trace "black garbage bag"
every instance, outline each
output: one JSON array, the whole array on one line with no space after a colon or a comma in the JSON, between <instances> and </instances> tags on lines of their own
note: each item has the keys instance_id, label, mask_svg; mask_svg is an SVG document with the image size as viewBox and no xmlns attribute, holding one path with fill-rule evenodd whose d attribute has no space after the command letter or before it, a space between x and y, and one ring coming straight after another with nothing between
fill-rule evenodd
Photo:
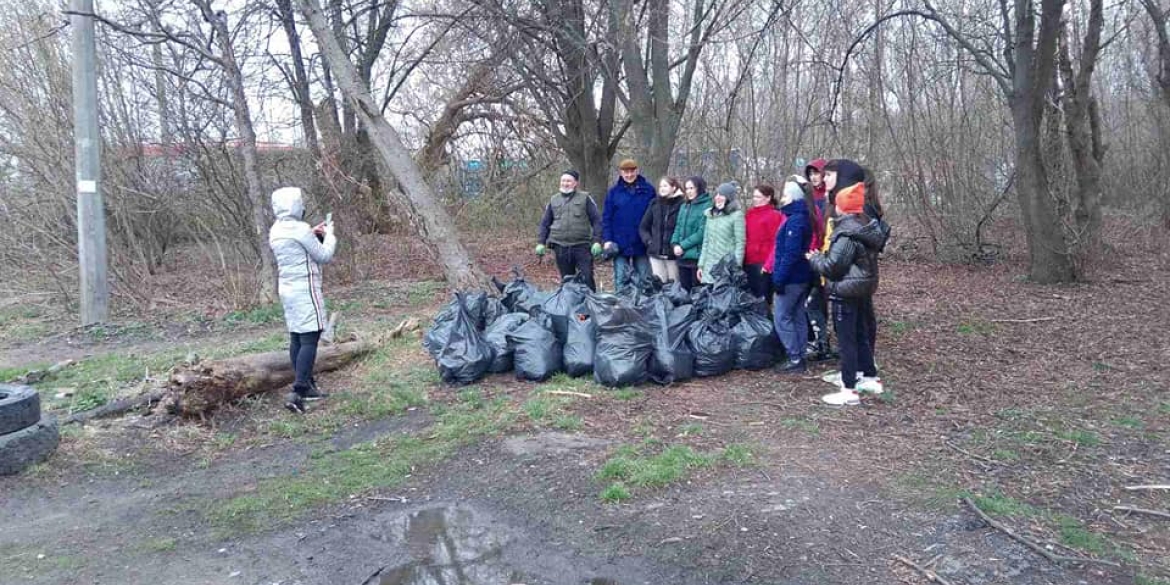
<instances>
[{"instance_id":1,"label":"black garbage bag","mask_svg":"<svg viewBox=\"0 0 1170 585\"><path fill-rule=\"evenodd\" d=\"M502 316L510 313L499 298L489 296L486 300L484 310L484 321L485 323L484 330L491 326L496 320Z\"/></svg>"},{"instance_id":2,"label":"black garbage bag","mask_svg":"<svg viewBox=\"0 0 1170 585\"><path fill-rule=\"evenodd\" d=\"M567 339L567 328L569 316L582 302L591 291L575 274L564 278L562 285L542 302L540 306L543 312L551 317L555 333L563 345Z\"/></svg>"},{"instance_id":3,"label":"black garbage bag","mask_svg":"<svg viewBox=\"0 0 1170 585\"><path fill-rule=\"evenodd\" d=\"M692 324L688 332L688 341L694 354L694 375L700 377L721 375L733 369L736 363L736 358L728 319L708 313Z\"/></svg>"},{"instance_id":4,"label":"black garbage bag","mask_svg":"<svg viewBox=\"0 0 1170 585\"><path fill-rule=\"evenodd\" d=\"M661 292L664 286L663 282L655 275L649 273L641 277L633 279L617 292L617 296L628 300L632 305L637 306L643 305L647 300L655 297Z\"/></svg>"},{"instance_id":5,"label":"black garbage bag","mask_svg":"<svg viewBox=\"0 0 1170 585\"><path fill-rule=\"evenodd\" d=\"M655 336L654 347L650 363L650 378L655 382L663 385L688 380L694 376L694 354L687 341L688 330L697 318L697 311L693 305L687 304L676 307L664 297L660 297L654 308L653 328Z\"/></svg>"},{"instance_id":6,"label":"black garbage bag","mask_svg":"<svg viewBox=\"0 0 1170 585\"><path fill-rule=\"evenodd\" d=\"M432 358L437 360L443 348L447 343L451 329L461 308L461 301L457 298L442 307L435 316L431 328L427 330L423 338L423 345Z\"/></svg>"},{"instance_id":7,"label":"black garbage bag","mask_svg":"<svg viewBox=\"0 0 1170 585\"><path fill-rule=\"evenodd\" d=\"M729 285L735 288L744 289L748 289L748 281L747 276L740 265L736 262L734 255L729 254L719 259L709 272L704 273L704 282L710 283L716 286L723 285Z\"/></svg>"},{"instance_id":8,"label":"black garbage bag","mask_svg":"<svg viewBox=\"0 0 1170 585\"><path fill-rule=\"evenodd\" d=\"M509 346L513 349L514 370L518 379L542 382L563 370L563 360L562 345L555 335L550 317L536 308L528 321L505 335Z\"/></svg>"},{"instance_id":9,"label":"black garbage bag","mask_svg":"<svg viewBox=\"0 0 1170 585\"><path fill-rule=\"evenodd\" d=\"M487 328L484 334L484 339L494 350L494 357L488 370L492 373L500 373L512 371L514 367L513 358L513 349L509 346L506 335L528 321L529 315L521 313L509 313L498 318Z\"/></svg>"},{"instance_id":10,"label":"black garbage bag","mask_svg":"<svg viewBox=\"0 0 1170 585\"><path fill-rule=\"evenodd\" d=\"M665 297L670 300L673 305L678 306L692 303L691 293L684 288L678 281L670 281L664 285L662 292Z\"/></svg>"},{"instance_id":11,"label":"black garbage bag","mask_svg":"<svg viewBox=\"0 0 1170 585\"><path fill-rule=\"evenodd\" d=\"M586 304L582 304L569 317L567 327L567 340L564 346L564 366L567 374L574 377L579 377L592 373L597 339L597 324Z\"/></svg>"},{"instance_id":12,"label":"black garbage bag","mask_svg":"<svg viewBox=\"0 0 1170 585\"><path fill-rule=\"evenodd\" d=\"M736 356L736 367L741 369L754 370L764 369L773 366L781 353L781 346L775 333L772 321L757 312L750 310L740 314L737 322L732 328L732 335Z\"/></svg>"},{"instance_id":13,"label":"black garbage bag","mask_svg":"<svg viewBox=\"0 0 1170 585\"><path fill-rule=\"evenodd\" d=\"M469 312L460 307L456 312L456 316L448 333L448 340L437 359L439 372L443 381L450 384L469 384L482 378L493 361L494 353L491 345L487 343L473 322Z\"/></svg>"},{"instance_id":14,"label":"black garbage bag","mask_svg":"<svg viewBox=\"0 0 1170 585\"><path fill-rule=\"evenodd\" d=\"M538 289L533 285L527 282L524 277L523 271L517 266L512 269L513 275L513 279L510 283L503 284L493 277L493 282L500 291L502 298L502 302L505 308L513 312L528 312L527 309L530 304L525 303L528 298L537 293ZM522 302L528 306L521 307Z\"/></svg>"},{"instance_id":15,"label":"black garbage bag","mask_svg":"<svg viewBox=\"0 0 1170 585\"><path fill-rule=\"evenodd\" d=\"M597 324L597 342L594 358L594 380L601 384L610 387L637 385L649 379L649 363L653 352L654 336L651 324L642 310L631 306L625 300L614 303L607 303L593 314Z\"/></svg>"}]
</instances>

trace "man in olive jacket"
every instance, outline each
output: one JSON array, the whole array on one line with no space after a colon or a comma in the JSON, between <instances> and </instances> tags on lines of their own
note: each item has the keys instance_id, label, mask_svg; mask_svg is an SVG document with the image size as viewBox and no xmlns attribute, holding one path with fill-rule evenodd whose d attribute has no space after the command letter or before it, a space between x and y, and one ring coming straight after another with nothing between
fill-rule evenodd
<instances>
[{"instance_id":1,"label":"man in olive jacket","mask_svg":"<svg viewBox=\"0 0 1170 585\"><path fill-rule=\"evenodd\" d=\"M543 256L550 247L554 250L558 270L562 278L571 275L578 275L591 290L597 290L593 273L593 257L601 255L601 215L595 202L589 193L578 191L579 173L574 170L567 170L560 176L559 193L553 195L546 207L540 225L537 245L535 251L538 256Z\"/></svg>"}]
</instances>

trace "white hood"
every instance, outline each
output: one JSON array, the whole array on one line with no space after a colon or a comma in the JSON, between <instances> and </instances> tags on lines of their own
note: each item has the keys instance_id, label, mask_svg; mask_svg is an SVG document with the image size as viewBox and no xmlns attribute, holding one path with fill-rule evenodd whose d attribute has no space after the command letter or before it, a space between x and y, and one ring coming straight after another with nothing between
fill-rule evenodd
<instances>
[{"instance_id":1,"label":"white hood","mask_svg":"<svg viewBox=\"0 0 1170 585\"><path fill-rule=\"evenodd\" d=\"M289 218L300 220L303 218L304 210L304 203L301 189L296 187L284 187L274 191L271 196L272 208L277 220Z\"/></svg>"}]
</instances>

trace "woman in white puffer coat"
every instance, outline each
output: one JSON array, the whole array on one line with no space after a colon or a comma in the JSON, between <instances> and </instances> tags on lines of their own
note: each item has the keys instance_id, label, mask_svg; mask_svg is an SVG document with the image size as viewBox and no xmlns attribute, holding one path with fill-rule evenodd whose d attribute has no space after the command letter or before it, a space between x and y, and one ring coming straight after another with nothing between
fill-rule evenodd
<instances>
[{"instance_id":1,"label":"woman in white puffer coat","mask_svg":"<svg viewBox=\"0 0 1170 585\"><path fill-rule=\"evenodd\" d=\"M301 188L286 187L273 191L271 199L276 220L270 229L269 244L275 256L279 273L278 288L290 337L290 359L296 373L293 390L286 399L286 408L297 413L304 413L304 401L326 397L316 387L312 374L320 336L327 324L321 285L321 265L331 261L336 249L336 239L332 222L323 223L313 227L303 221L304 205Z\"/></svg>"}]
</instances>

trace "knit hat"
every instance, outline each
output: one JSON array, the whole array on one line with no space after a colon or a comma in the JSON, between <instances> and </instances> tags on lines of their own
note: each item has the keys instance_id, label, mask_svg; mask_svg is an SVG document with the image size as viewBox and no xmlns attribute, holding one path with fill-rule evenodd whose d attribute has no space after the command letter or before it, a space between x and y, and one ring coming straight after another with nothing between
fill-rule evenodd
<instances>
[{"instance_id":1,"label":"knit hat","mask_svg":"<svg viewBox=\"0 0 1170 585\"><path fill-rule=\"evenodd\" d=\"M639 168L638 164L633 158L628 158L621 161L618 166L619 170L635 170Z\"/></svg>"},{"instance_id":2,"label":"knit hat","mask_svg":"<svg viewBox=\"0 0 1170 585\"><path fill-rule=\"evenodd\" d=\"M738 185L734 182L726 182L719 185L716 190L716 195L721 195L729 199L734 198L738 189Z\"/></svg>"},{"instance_id":3,"label":"knit hat","mask_svg":"<svg viewBox=\"0 0 1170 585\"><path fill-rule=\"evenodd\" d=\"M571 169L563 172L562 175L563 177L565 175L570 176L576 181L580 180L580 176L578 171Z\"/></svg>"},{"instance_id":4,"label":"knit hat","mask_svg":"<svg viewBox=\"0 0 1170 585\"><path fill-rule=\"evenodd\" d=\"M783 197L790 201L802 201L805 197L805 193L800 184L792 180L788 180L783 187Z\"/></svg>"},{"instance_id":5,"label":"knit hat","mask_svg":"<svg viewBox=\"0 0 1170 585\"><path fill-rule=\"evenodd\" d=\"M837 193L835 201L836 208L843 214L855 214L862 213L864 209L865 199L865 188L864 183L857 183L852 186L845 188Z\"/></svg>"}]
</instances>

